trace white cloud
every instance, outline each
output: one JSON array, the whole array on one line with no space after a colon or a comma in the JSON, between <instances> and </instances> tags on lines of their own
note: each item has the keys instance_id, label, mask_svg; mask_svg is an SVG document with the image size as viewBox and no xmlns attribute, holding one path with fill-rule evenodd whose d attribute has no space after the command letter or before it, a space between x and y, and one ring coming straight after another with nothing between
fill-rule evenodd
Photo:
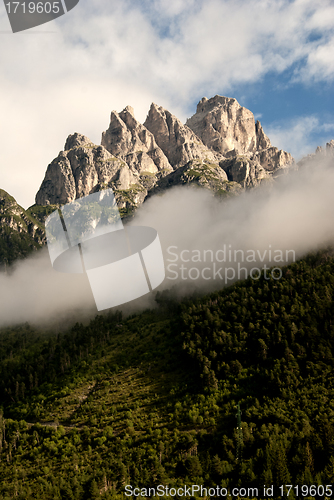
<instances>
[{"instance_id":1,"label":"white cloud","mask_svg":"<svg viewBox=\"0 0 334 500\"><path fill-rule=\"evenodd\" d=\"M316 81L327 80L333 79L334 71L334 36L324 43L320 45L313 51L308 55L308 62L307 66L303 68L300 72L300 77L308 80L312 79Z\"/></svg>"},{"instance_id":2,"label":"white cloud","mask_svg":"<svg viewBox=\"0 0 334 500\"><path fill-rule=\"evenodd\" d=\"M165 260L166 278L159 289L172 288L176 283L180 292L187 286L196 287L201 293L218 289L232 282L218 277L225 277L224 267L237 269L238 262L243 269L270 267L284 266L286 262L286 250L291 250L297 259L334 241L333 217L334 209L333 185L334 181L334 168L324 160L318 158L298 171L291 170L277 179L273 185L264 185L223 202L215 197L209 190L183 186L169 189L160 196L152 197L140 207L130 225L135 226L147 226L155 228L158 232ZM96 307L86 274L69 274L57 272L52 268L47 249L39 252L25 260L16 262L15 268L10 276L2 275L0 282L0 326L27 321L33 325L40 324L57 326L57 322L84 320L96 315ZM232 256L235 250L241 250L245 255L252 250L264 258L248 263L240 258L227 257L223 262L221 250L232 248ZM136 308L145 309L153 306L154 292L124 306L124 310L134 312ZM192 250L202 256L208 251L208 258L190 260ZM207 268L205 280L196 278L196 269L201 271ZM281 251L284 256L280 262L274 260L277 251ZM215 272L210 258L210 250L216 257L212 259L217 267ZM246 277L243 270L240 278ZM274 258L269 256L269 248ZM190 273L191 267L195 272Z\"/></svg>"},{"instance_id":3,"label":"white cloud","mask_svg":"<svg viewBox=\"0 0 334 500\"><path fill-rule=\"evenodd\" d=\"M319 144L317 138L314 138L315 133L334 133L334 123L319 124L319 119L315 116L306 116L304 117L299 117L279 123L274 123L270 126L265 128L266 133L270 138L272 144L279 148L291 153L297 161L308 154L314 151Z\"/></svg>"},{"instance_id":4,"label":"white cloud","mask_svg":"<svg viewBox=\"0 0 334 500\"><path fill-rule=\"evenodd\" d=\"M151 100L166 107L183 120L189 115L189 106L195 96L210 96L222 91L226 94L233 94L233 86L242 83L255 82L269 71L281 72L299 62L301 68L295 77L302 81L319 80L332 81L334 73L332 29L333 7L328 0L271 1L267 0L183 0L109 1L95 0L94 5L86 0L82 0L71 12L56 21L30 31L16 34L0 33L3 49L0 55L2 73L0 80L2 119L0 130L2 141L0 162L2 166L1 187L9 191L25 207L31 204L43 177L47 164L57 155L69 133L76 131L83 133L96 142L100 142L101 133L108 125L109 114L112 109L120 110L128 104L133 105L137 117L143 122ZM0 31L9 31L9 25L4 9L0 13Z\"/></svg>"}]
</instances>

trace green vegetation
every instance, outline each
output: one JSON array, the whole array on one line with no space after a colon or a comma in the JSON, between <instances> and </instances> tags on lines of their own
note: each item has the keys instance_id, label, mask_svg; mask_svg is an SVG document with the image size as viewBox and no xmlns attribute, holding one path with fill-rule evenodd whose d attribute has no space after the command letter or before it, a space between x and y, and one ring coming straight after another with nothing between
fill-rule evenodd
<instances>
[{"instance_id":1,"label":"green vegetation","mask_svg":"<svg viewBox=\"0 0 334 500\"><path fill-rule=\"evenodd\" d=\"M113 156L103 159L99 158L96 160L96 164L99 165L103 165L104 163L108 163L121 162L122 164L122 166L124 166L124 162L118 158Z\"/></svg>"},{"instance_id":2,"label":"green vegetation","mask_svg":"<svg viewBox=\"0 0 334 500\"><path fill-rule=\"evenodd\" d=\"M39 249L42 245L35 241L35 239L28 233L20 233L14 230L9 227L4 225L1 229L0 238L0 264L6 266L11 264L17 259L26 257L28 255L33 251Z\"/></svg>"},{"instance_id":3,"label":"green vegetation","mask_svg":"<svg viewBox=\"0 0 334 500\"><path fill-rule=\"evenodd\" d=\"M140 173L140 177L147 177L145 176L151 177L155 177L156 175L155 173L148 171L144 171Z\"/></svg>"},{"instance_id":4,"label":"green vegetation","mask_svg":"<svg viewBox=\"0 0 334 500\"><path fill-rule=\"evenodd\" d=\"M204 180L213 180L211 179L219 180L217 173L218 172L220 167L216 164L210 163L194 162L193 167L196 167L185 171L185 175L192 177L201 178L202 176Z\"/></svg>"},{"instance_id":5,"label":"green vegetation","mask_svg":"<svg viewBox=\"0 0 334 500\"><path fill-rule=\"evenodd\" d=\"M59 208L59 206L57 205L48 205L44 206L35 204L28 208L26 212L37 220L42 224L44 225L46 218L55 210Z\"/></svg>"},{"instance_id":6,"label":"green vegetation","mask_svg":"<svg viewBox=\"0 0 334 500\"><path fill-rule=\"evenodd\" d=\"M203 176L204 174L204 172L197 170L191 169L186 172L187 176L192 177L199 178Z\"/></svg>"},{"instance_id":7,"label":"green vegetation","mask_svg":"<svg viewBox=\"0 0 334 500\"><path fill-rule=\"evenodd\" d=\"M125 318L118 312L98 316L87 325L77 324L66 332L54 334L36 331L27 325L2 330L0 336L0 398L3 404L0 426L0 499L71 499L124 498L124 485L142 486L197 484L209 487L258 487L261 492L264 484L324 485L334 483L334 306L334 259L330 251L323 251L285 268L281 280L260 278L241 282L208 296L177 302L170 291L157 294L157 309ZM237 403L241 408L242 432L237 431ZM299 498L292 491L288 498Z\"/></svg>"},{"instance_id":8,"label":"green vegetation","mask_svg":"<svg viewBox=\"0 0 334 500\"><path fill-rule=\"evenodd\" d=\"M139 203L138 196L144 197L147 191L143 187L138 184L131 184L129 189L124 189L122 190L118 189L114 189L115 198L117 203L118 207L122 207L125 203L126 206L120 209L121 218L130 213L132 213L137 207Z\"/></svg>"},{"instance_id":9,"label":"green vegetation","mask_svg":"<svg viewBox=\"0 0 334 500\"><path fill-rule=\"evenodd\" d=\"M224 199L225 198L229 198L241 193L243 189L239 183L232 181L224 181L221 183L221 187L218 187L215 191L215 195L220 198Z\"/></svg>"},{"instance_id":10,"label":"green vegetation","mask_svg":"<svg viewBox=\"0 0 334 500\"><path fill-rule=\"evenodd\" d=\"M0 189L0 265L5 267L13 262L17 259L26 257L29 253L41 247L45 240L45 235L43 225L29 210L25 211L22 207L17 204L14 198L5 191Z\"/></svg>"},{"instance_id":11,"label":"green vegetation","mask_svg":"<svg viewBox=\"0 0 334 500\"><path fill-rule=\"evenodd\" d=\"M144 171L140 173L140 181L144 188L148 191L152 189L155 185L157 181L157 177L156 174L148 171Z\"/></svg>"},{"instance_id":12,"label":"green vegetation","mask_svg":"<svg viewBox=\"0 0 334 500\"><path fill-rule=\"evenodd\" d=\"M192 166L196 167L185 171L183 175L187 182L192 182L202 187L209 187L218 198L227 198L234 196L242 191L242 187L237 182L230 182L222 179L221 173L222 169L216 164L208 162L204 163L197 162Z\"/></svg>"}]
</instances>

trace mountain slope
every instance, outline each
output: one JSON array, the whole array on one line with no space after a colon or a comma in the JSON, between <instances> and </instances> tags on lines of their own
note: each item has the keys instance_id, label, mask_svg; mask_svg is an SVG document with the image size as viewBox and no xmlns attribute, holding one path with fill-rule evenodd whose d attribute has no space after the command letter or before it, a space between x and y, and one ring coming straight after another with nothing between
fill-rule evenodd
<instances>
[{"instance_id":1,"label":"mountain slope","mask_svg":"<svg viewBox=\"0 0 334 500\"><path fill-rule=\"evenodd\" d=\"M0 347L2 365L0 392L5 412L1 420L1 455L0 492L10 498L76 499L121 498L127 484L136 487L179 486L197 484L207 488L246 488L245 498L265 499L261 484L274 485L274 498L281 498L279 486L283 484L305 485L312 499L311 485L333 483L334 409L334 343L333 328L334 262L331 250L310 257L283 269L282 280L266 279L248 280L206 297L178 304L168 291L156 297L160 308L122 319L121 314L98 316L86 327L78 324L65 335L42 335L26 326L2 331ZM236 406L239 401L241 408L242 434L237 429ZM247 494L248 488L259 488L258 493ZM300 498L294 491L288 496Z\"/></svg>"},{"instance_id":2,"label":"mountain slope","mask_svg":"<svg viewBox=\"0 0 334 500\"><path fill-rule=\"evenodd\" d=\"M45 242L45 235L42 223L35 218L29 211L25 211L22 207L17 204L16 200L5 191L0 188L0 265L5 267L16 259L26 257L30 252L39 249Z\"/></svg>"}]
</instances>

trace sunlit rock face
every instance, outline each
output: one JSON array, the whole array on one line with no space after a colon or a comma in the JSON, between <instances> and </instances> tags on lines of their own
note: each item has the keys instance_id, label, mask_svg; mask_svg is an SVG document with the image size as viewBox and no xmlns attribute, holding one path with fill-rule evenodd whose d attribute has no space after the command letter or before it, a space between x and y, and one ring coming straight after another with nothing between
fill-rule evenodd
<instances>
[{"instance_id":1,"label":"sunlit rock face","mask_svg":"<svg viewBox=\"0 0 334 500\"><path fill-rule=\"evenodd\" d=\"M201 139L209 148L224 155L229 154L240 154L248 152L255 152L257 149L257 137L254 117L253 113L239 104L236 99L217 95L209 100L205 97L198 103L196 112L191 118L187 120L187 124Z\"/></svg>"},{"instance_id":2,"label":"sunlit rock face","mask_svg":"<svg viewBox=\"0 0 334 500\"><path fill-rule=\"evenodd\" d=\"M109 128L102 134L102 145L112 154L124 160L129 165L131 169L140 173L145 172L156 173L162 171L171 171L172 169L166 156L157 144L154 136L145 126L141 124L135 119L132 107L128 106L120 113L113 111L111 112Z\"/></svg>"},{"instance_id":3,"label":"sunlit rock face","mask_svg":"<svg viewBox=\"0 0 334 500\"><path fill-rule=\"evenodd\" d=\"M148 197L159 191L178 184L194 184L210 189L216 194L237 193L241 190L254 187L286 170L294 161L290 154L272 146L259 121L255 122L253 113L239 104L234 98L216 96L210 99L203 98L198 104L196 113L184 124L165 108L152 103L144 124L139 123L134 116L134 110L128 105L122 112L111 111L109 127L102 134L101 146L94 144L84 135L75 132L67 138L64 149L48 166L41 186L36 196L36 205L62 205L107 187L113 188L120 208L127 212L135 209ZM333 147L330 143L327 149L332 151Z\"/></svg>"},{"instance_id":4,"label":"sunlit rock face","mask_svg":"<svg viewBox=\"0 0 334 500\"><path fill-rule=\"evenodd\" d=\"M188 162L195 159L201 159L205 161L219 162L224 157L219 153L217 153L206 146L202 141L187 125L183 125L181 121L173 115L167 110L162 107L152 103L148 115L144 124L147 129L155 136L156 141L167 157L174 169L184 165Z\"/></svg>"},{"instance_id":5,"label":"sunlit rock face","mask_svg":"<svg viewBox=\"0 0 334 500\"><path fill-rule=\"evenodd\" d=\"M89 194L104 187L111 186L117 190L124 190L129 189L132 184L136 184L140 178L138 172L133 172L123 160L114 156L106 150L103 146L95 145L86 137L78 133L68 136L65 145L65 149L49 164L42 184L36 196L36 204L40 205L57 204L62 205Z\"/></svg>"},{"instance_id":6,"label":"sunlit rock face","mask_svg":"<svg viewBox=\"0 0 334 500\"><path fill-rule=\"evenodd\" d=\"M198 103L196 112L191 118L187 120L187 124L200 138L207 147L229 158L236 158L241 155L247 155L249 159L259 163L263 169L271 173L278 169L288 166L294 163L292 156L288 153L272 146L270 140L264 132L260 122L255 122L254 116L252 112L239 104L236 99L216 95L210 99L204 98ZM266 178L265 174L257 172L252 180ZM254 185L254 181L246 185Z\"/></svg>"}]
</instances>

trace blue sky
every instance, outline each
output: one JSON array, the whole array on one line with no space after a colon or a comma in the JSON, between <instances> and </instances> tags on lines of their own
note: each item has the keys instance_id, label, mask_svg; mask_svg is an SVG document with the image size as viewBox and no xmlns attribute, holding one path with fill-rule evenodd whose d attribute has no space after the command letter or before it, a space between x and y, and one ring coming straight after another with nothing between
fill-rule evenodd
<instances>
[{"instance_id":1,"label":"blue sky","mask_svg":"<svg viewBox=\"0 0 334 500\"><path fill-rule=\"evenodd\" d=\"M102 130L107 129L111 110L121 111L128 104L134 107L136 117L143 122L152 101L166 107L183 121L195 112L197 103L203 96L210 97L217 94L234 97L258 117L273 144L290 152L298 159L334 137L333 96L334 62L334 3L327 0L168 0L125 0L121 2L114 0L80 0L79 4L65 16L27 32L12 34L4 7L0 8L0 56L1 144L0 153L1 175L0 187L8 191L25 208L34 203L34 197L43 178L47 166L63 147L68 134L78 131L100 144Z\"/></svg>"}]
</instances>

